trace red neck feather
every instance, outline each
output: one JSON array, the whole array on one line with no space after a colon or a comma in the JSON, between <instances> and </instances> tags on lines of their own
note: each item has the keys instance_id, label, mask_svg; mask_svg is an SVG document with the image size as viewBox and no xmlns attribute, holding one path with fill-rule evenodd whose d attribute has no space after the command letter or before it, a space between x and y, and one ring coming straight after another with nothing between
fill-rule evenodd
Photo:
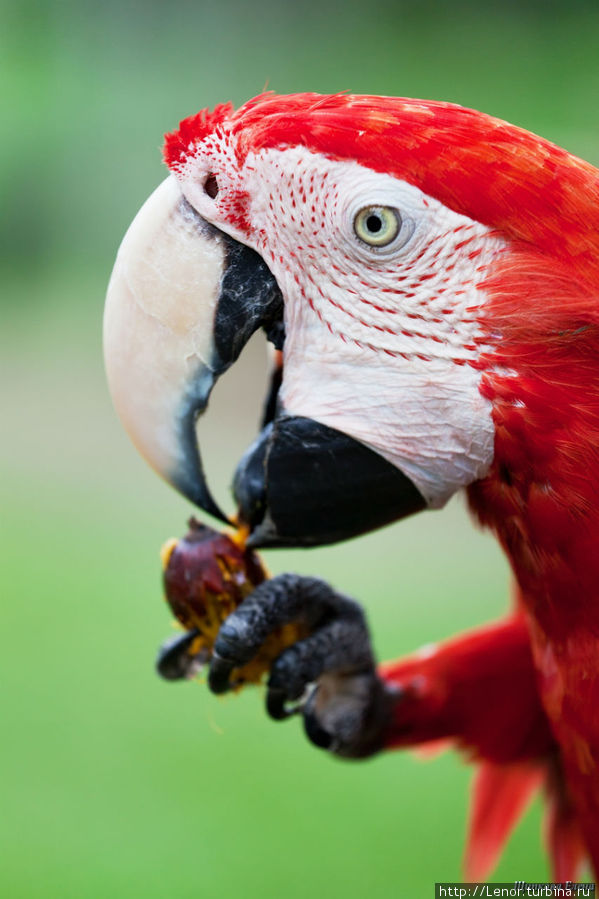
<instances>
[{"instance_id":1,"label":"red neck feather","mask_svg":"<svg viewBox=\"0 0 599 899\"><path fill-rule=\"evenodd\" d=\"M488 294L487 328L499 336L496 348L484 361L483 391L493 404L496 435L494 464L487 478L469 488L470 502L479 520L496 531L511 560L521 588L542 618L556 611L548 598L563 598L572 625L592 614L599 633L599 604L589 604L589 595L599 594L599 555L594 548L599 537L599 308L594 292L562 261L549 261L544 253L523 244L507 250L485 288Z\"/></svg>"}]
</instances>

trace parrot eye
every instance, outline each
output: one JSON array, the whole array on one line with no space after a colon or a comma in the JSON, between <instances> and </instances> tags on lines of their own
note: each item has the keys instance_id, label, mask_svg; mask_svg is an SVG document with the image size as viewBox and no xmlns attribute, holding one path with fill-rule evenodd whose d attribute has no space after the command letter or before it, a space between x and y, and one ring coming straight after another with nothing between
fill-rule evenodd
<instances>
[{"instance_id":1,"label":"parrot eye","mask_svg":"<svg viewBox=\"0 0 599 899\"><path fill-rule=\"evenodd\" d=\"M401 227L401 217L396 209L389 207L372 205L362 208L356 215L354 219L354 230L357 237L362 241L372 247L384 247L396 239Z\"/></svg>"}]
</instances>

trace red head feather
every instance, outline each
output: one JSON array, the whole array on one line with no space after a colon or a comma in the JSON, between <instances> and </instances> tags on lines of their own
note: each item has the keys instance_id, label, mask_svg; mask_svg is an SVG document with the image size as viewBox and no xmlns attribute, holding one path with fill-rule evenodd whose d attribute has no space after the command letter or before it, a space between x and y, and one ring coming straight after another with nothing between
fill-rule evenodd
<instances>
[{"instance_id":1,"label":"red head feather","mask_svg":"<svg viewBox=\"0 0 599 899\"><path fill-rule=\"evenodd\" d=\"M599 277L599 173L594 167L544 139L489 115L448 103L376 96L299 94L284 96L268 93L254 98L235 111L230 104L217 106L213 112L204 111L181 122L178 130L166 136L164 156L168 167L176 171L193 152L194 145L222 126L234 137L238 160L241 164L249 152L269 147L303 146L336 159L352 159L376 171L394 175L412 183L456 211L527 242L575 266L581 276L594 283Z\"/></svg>"}]
</instances>

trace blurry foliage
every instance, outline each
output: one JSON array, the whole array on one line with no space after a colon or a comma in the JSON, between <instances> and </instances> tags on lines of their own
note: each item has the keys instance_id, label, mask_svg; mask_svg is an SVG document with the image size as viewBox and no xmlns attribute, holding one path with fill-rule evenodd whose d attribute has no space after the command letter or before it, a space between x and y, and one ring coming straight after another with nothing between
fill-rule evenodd
<instances>
[{"instance_id":1,"label":"blurry foliage","mask_svg":"<svg viewBox=\"0 0 599 899\"><path fill-rule=\"evenodd\" d=\"M3 738L0 742L3 799L0 895L13 898L296 897L326 894L329 899L432 895L432 881L458 879L468 774L454 753L423 766L401 753L359 765L339 764L306 744L295 721L277 726L264 717L259 690L220 703L201 686L161 684L152 674L152 653L171 626L160 593L157 548L167 536L182 533L189 507L143 466L116 423L104 386L100 349L102 299L118 243L139 205L165 174L160 158L161 134L198 109L228 98L238 104L268 86L280 92L345 90L447 99L503 116L599 163L599 9L596 2L400 2L392 0L283 3L279 0L191 2L13 2L0 1L0 83L2 87L0 158L2 305L0 384L3 436L0 446L0 511ZM379 656L394 656L501 614L507 603L507 567L492 539L475 532L456 501L445 512L426 514L349 544L315 551L267 554L273 572L289 569L321 575L367 604ZM263 388L258 350L249 350L220 387L202 432L213 439L213 481L224 483L252 434ZM544 880L547 872L538 847L538 807L513 840L496 879Z\"/></svg>"}]
</instances>

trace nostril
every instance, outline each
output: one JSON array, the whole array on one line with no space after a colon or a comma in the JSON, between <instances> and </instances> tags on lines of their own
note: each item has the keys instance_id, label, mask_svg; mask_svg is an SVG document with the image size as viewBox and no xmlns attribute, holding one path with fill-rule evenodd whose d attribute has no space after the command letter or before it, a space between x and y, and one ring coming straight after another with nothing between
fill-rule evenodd
<instances>
[{"instance_id":1,"label":"nostril","mask_svg":"<svg viewBox=\"0 0 599 899\"><path fill-rule=\"evenodd\" d=\"M218 183L217 179L215 175L211 173L207 177L204 183L204 191L210 198L214 199L218 195L219 189Z\"/></svg>"}]
</instances>

